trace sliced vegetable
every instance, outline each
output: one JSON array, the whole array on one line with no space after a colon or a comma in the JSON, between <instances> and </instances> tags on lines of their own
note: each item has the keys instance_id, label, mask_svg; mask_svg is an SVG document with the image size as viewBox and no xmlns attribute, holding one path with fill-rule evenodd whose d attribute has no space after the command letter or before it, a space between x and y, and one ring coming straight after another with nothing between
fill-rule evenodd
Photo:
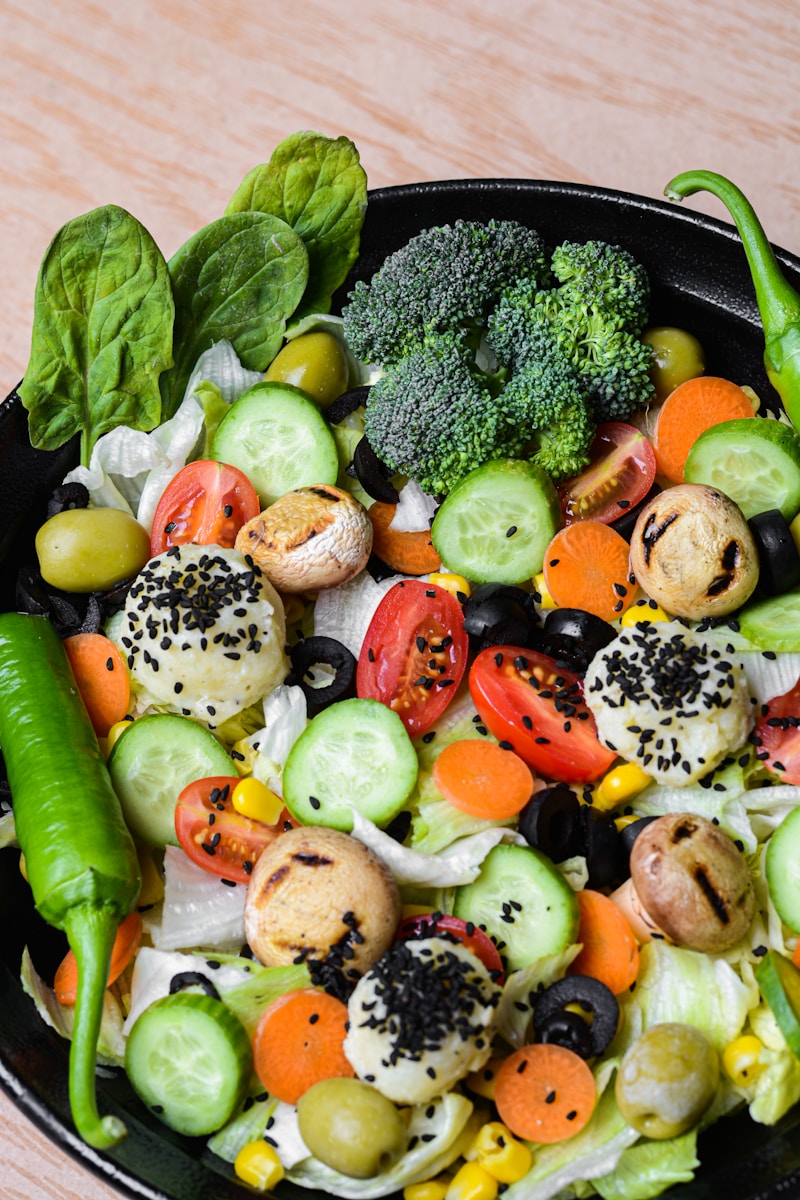
<instances>
[{"instance_id":1,"label":"sliced vegetable","mask_svg":"<svg viewBox=\"0 0 800 1200\"><path fill-rule=\"evenodd\" d=\"M579 1008L584 1015L576 1013L587 1025L588 1033L589 1053L582 1057L598 1057L607 1049L617 1032L620 1015L619 1005L612 991L601 980L579 973L572 972L566 976L556 980L533 997L533 1023L537 1042L549 1040L540 1036L542 1026L549 1018Z\"/></svg>"},{"instance_id":2,"label":"sliced vegetable","mask_svg":"<svg viewBox=\"0 0 800 1200\"><path fill-rule=\"evenodd\" d=\"M347 1030L347 1006L333 995L311 988L285 993L271 1004L260 1020L253 1040L254 1066L261 1082L270 1093L286 1103L295 1104L312 1085L324 1079L355 1076L355 1071L344 1054L343 1045Z\"/></svg>"},{"instance_id":3,"label":"sliced vegetable","mask_svg":"<svg viewBox=\"0 0 800 1200\"><path fill-rule=\"evenodd\" d=\"M220 545L229 548L234 546L238 529L260 512L260 505L256 491L245 474L232 465L211 460L197 460L183 467L165 488L154 514L151 538L151 555L156 556L174 545L187 543Z\"/></svg>"},{"instance_id":4,"label":"sliced vegetable","mask_svg":"<svg viewBox=\"0 0 800 1200\"><path fill-rule=\"evenodd\" d=\"M529 1141L544 1144L556 1143L575 1136L589 1122L596 1103L596 1088L592 1071L581 1057L566 1048L551 1044L536 1044L523 1047L510 1055L497 1072L495 1084L495 1103L502 1120L515 1135Z\"/></svg>"},{"instance_id":5,"label":"sliced vegetable","mask_svg":"<svg viewBox=\"0 0 800 1200\"><path fill-rule=\"evenodd\" d=\"M770 897L781 919L787 927L796 933L800 933L800 807L789 812L769 839L765 860L765 871ZM793 725L795 742L800 742L797 725Z\"/></svg>"},{"instance_id":6,"label":"sliced vegetable","mask_svg":"<svg viewBox=\"0 0 800 1200\"><path fill-rule=\"evenodd\" d=\"M232 793L240 783L239 776L216 776L193 780L178 795L174 813L175 832L180 846L192 861L211 873L238 883L248 883L253 867L263 851L283 832L288 812L284 809L273 824L266 824L243 814L234 807Z\"/></svg>"},{"instance_id":7,"label":"sliced vegetable","mask_svg":"<svg viewBox=\"0 0 800 1200\"><path fill-rule=\"evenodd\" d=\"M800 680L790 691L771 699L763 708L754 732L754 741L757 746L757 755L763 766L778 775L784 783L800 785ZM785 820L773 836L772 842L786 823Z\"/></svg>"},{"instance_id":8,"label":"sliced vegetable","mask_svg":"<svg viewBox=\"0 0 800 1200\"><path fill-rule=\"evenodd\" d=\"M756 976L763 995L771 1009L781 1031L791 1051L800 1059L800 969L787 958L773 950L769 950L762 959L756 971Z\"/></svg>"},{"instance_id":9,"label":"sliced vegetable","mask_svg":"<svg viewBox=\"0 0 800 1200\"><path fill-rule=\"evenodd\" d=\"M415 576L429 574L441 568L441 559L431 540L431 532L424 530L414 531L396 530L391 528L397 505L378 500L368 508L368 513L373 529L373 552L392 569L402 574Z\"/></svg>"},{"instance_id":10,"label":"sliced vegetable","mask_svg":"<svg viewBox=\"0 0 800 1200\"><path fill-rule=\"evenodd\" d=\"M690 450L701 434L714 425L739 418L753 417L753 405L746 392L739 386L725 379L713 376L700 376L688 380L674 389L661 406L656 424L655 447L658 471L674 482L683 482L684 470Z\"/></svg>"},{"instance_id":11,"label":"sliced vegetable","mask_svg":"<svg viewBox=\"0 0 800 1200\"><path fill-rule=\"evenodd\" d=\"M629 989L636 979L639 967L639 949L632 930L618 907L603 893L590 889L582 889L576 893L580 914L577 940L583 947L568 969L569 974L589 976L602 982L616 997Z\"/></svg>"},{"instance_id":12,"label":"sliced vegetable","mask_svg":"<svg viewBox=\"0 0 800 1200\"><path fill-rule=\"evenodd\" d=\"M621 422L606 422L597 426L594 440L589 450L590 463L581 474L559 484L557 489L565 524L592 519L607 524L622 516L648 493L656 474L655 454L649 441L639 429Z\"/></svg>"},{"instance_id":13,"label":"sliced vegetable","mask_svg":"<svg viewBox=\"0 0 800 1200\"><path fill-rule=\"evenodd\" d=\"M501 958L494 942L485 932L473 924L453 915L438 913L420 914L404 918L399 925L396 936L399 939L408 938L453 937L473 951L481 961L495 981L502 982L504 972Z\"/></svg>"},{"instance_id":14,"label":"sliced vegetable","mask_svg":"<svg viewBox=\"0 0 800 1200\"><path fill-rule=\"evenodd\" d=\"M778 508L765 510L750 518L748 524L757 549L759 564L759 589L767 596L779 595L797 588L800 584L800 553L793 538L790 526Z\"/></svg>"},{"instance_id":15,"label":"sliced vegetable","mask_svg":"<svg viewBox=\"0 0 800 1200\"><path fill-rule=\"evenodd\" d=\"M519 756L493 742L471 739L449 743L441 752L433 764L433 781L446 800L460 810L481 818L505 820L521 811L531 798L535 781L531 770Z\"/></svg>"},{"instance_id":16,"label":"sliced vegetable","mask_svg":"<svg viewBox=\"0 0 800 1200\"><path fill-rule=\"evenodd\" d=\"M791 426L780 421L762 417L750 416L715 424L700 435L690 450L685 463L684 478L686 482L708 484L725 493L736 503L748 519L769 509L778 508L789 522L800 510L800 434Z\"/></svg>"},{"instance_id":17,"label":"sliced vegetable","mask_svg":"<svg viewBox=\"0 0 800 1200\"><path fill-rule=\"evenodd\" d=\"M619 533L598 521L586 520L571 524L560 530L548 545L545 555L544 572L547 588L558 607L572 607L582 609L609 622L619 617L631 605L636 593L635 581L631 575L628 544Z\"/></svg>"},{"instance_id":18,"label":"sliced vegetable","mask_svg":"<svg viewBox=\"0 0 800 1200\"><path fill-rule=\"evenodd\" d=\"M115 982L130 963L137 952L141 939L143 926L141 917L135 909L119 925L112 949L107 986ZM57 969L53 986L56 998L60 1004L70 1006L76 1003L78 988L78 969L76 957L73 951L69 950Z\"/></svg>"},{"instance_id":19,"label":"sliced vegetable","mask_svg":"<svg viewBox=\"0 0 800 1200\"><path fill-rule=\"evenodd\" d=\"M64 647L79 691L96 734L100 737L105 737L113 725L122 720L126 716L130 703L130 682L125 657L116 645L102 634L87 633L74 635L64 640Z\"/></svg>"}]
</instances>

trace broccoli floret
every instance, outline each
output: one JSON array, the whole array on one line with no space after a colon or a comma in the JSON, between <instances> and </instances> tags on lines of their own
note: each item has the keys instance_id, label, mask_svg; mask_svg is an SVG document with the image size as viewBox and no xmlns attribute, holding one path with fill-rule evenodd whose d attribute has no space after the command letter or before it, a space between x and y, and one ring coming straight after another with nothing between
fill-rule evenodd
<instances>
[{"instance_id":1,"label":"broccoli floret","mask_svg":"<svg viewBox=\"0 0 800 1200\"><path fill-rule=\"evenodd\" d=\"M492 220L484 223L461 221L425 230L387 258L368 284L359 280L343 308L344 334L353 352L364 361L386 366L400 361L412 347L432 333L459 332L482 324L503 289L521 276L535 276L543 286L551 278L544 245L538 233L514 221Z\"/></svg>"},{"instance_id":2,"label":"broccoli floret","mask_svg":"<svg viewBox=\"0 0 800 1200\"><path fill-rule=\"evenodd\" d=\"M558 290L571 305L585 308L619 321L628 333L641 334L647 321L650 294L648 278L644 269L626 249L596 240L584 243L565 241L554 250L551 262L553 273L561 286Z\"/></svg>"}]
</instances>

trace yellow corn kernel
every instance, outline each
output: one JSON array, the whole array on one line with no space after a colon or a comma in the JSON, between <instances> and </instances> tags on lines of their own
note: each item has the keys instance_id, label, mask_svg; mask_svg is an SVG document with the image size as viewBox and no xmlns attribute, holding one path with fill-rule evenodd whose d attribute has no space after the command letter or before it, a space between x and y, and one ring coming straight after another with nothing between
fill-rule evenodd
<instances>
[{"instance_id":1,"label":"yellow corn kernel","mask_svg":"<svg viewBox=\"0 0 800 1200\"><path fill-rule=\"evenodd\" d=\"M248 738L242 738L232 744L231 755L239 775L245 777L252 775L258 751L254 749Z\"/></svg>"},{"instance_id":2,"label":"yellow corn kernel","mask_svg":"<svg viewBox=\"0 0 800 1200\"><path fill-rule=\"evenodd\" d=\"M645 621L653 623L665 622L671 619L667 613L658 605L648 600L639 600L630 606L622 615L620 619L620 624L622 628L634 627L638 622Z\"/></svg>"},{"instance_id":3,"label":"yellow corn kernel","mask_svg":"<svg viewBox=\"0 0 800 1200\"><path fill-rule=\"evenodd\" d=\"M478 1133L468 1157L472 1158L500 1183L513 1183L524 1177L530 1168L533 1157L528 1146L517 1139L505 1125L500 1122L495 1121L486 1123Z\"/></svg>"},{"instance_id":4,"label":"yellow corn kernel","mask_svg":"<svg viewBox=\"0 0 800 1200\"><path fill-rule=\"evenodd\" d=\"M534 588L540 599L540 605L542 609L548 610L555 609L558 607L548 589L545 580L544 572L539 572L534 577L533 582Z\"/></svg>"},{"instance_id":5,"label":"yellow corn kernel","mask_svg":"<svg viewBox=\"0 0 800 1200\"><path fill-rule=\"evenodd\" d=\"M133 716L127 716L111 726L104 740L105 744L105 752L107 756L116 742L133 721Z\"/></svg>"},{"instance_id":6,"label":"yellow corn kernel","mask_svg":"<svg viewBox=\"0 0 800 1200\"><path fill-rule=\"evenodd\" d=\"M283 602L285 621L287 627L297 623L302 620L305 610L305 604L299 595L283 593L281 597Z\"/></svg>"},{"instance_id":7,"label":"yellow corn kernel","mask_svg":"<svg viewBox=\"0 0 800 1200\"><path fill-rule=\"evenodd\" d=\"M448 592L462 603L471 596L471 588L467 579L460 575L449 572L434 572L429 575L429 582Z\"/></svg>"},{"instance_id":8,"label":"yellow corn kernel","mask_svg":"<svg viewBox=\"0 0 800 1200\"><path fill-rule=\"evenodd\" d=\"M637 764L625 763L613 769L606 774L595 788L593 794L593 806L601 811L609 811L630 800L641 792L651 782L651 778Z\"/></svg>"},{"instance_id":9,"label":"yellow corn kernel","mask_svg":"<svg viewBox=\"0 0 800 1200\"><path fill-rule=\"evenodd\" d=\"M639 814L632 813L616 817L613 821L618 832L622 832L628 825L632 824L641 819Z\"/></svg>"},{"instance_id":10,"label":"yellow corn kernel","mask_svg":"<svg viewBox=\"0 0 800 1200\"><path fill-rule=\"evenodd\" d=\"M742 1035L728 1044L723 1051L722 1060L723 1070L737 1087L748 1087L765 1069L767 1064L759 1060L764 1046L755 1035Z\"/></svg>"},{"instance_id":11,"label":"yellow corn kernel","mask_svg":"<svg viewBox=\"0 0 800 1200\"><path fill-rule=\"evenodd\" d=\"M239 1151L234 1162L234 1169L237 1176L252 1187L263 1192L272 1190L284 1177L284 1169L274 1148L262 1139L248 1143Z\"/></svg>"},{"instance_id":12,"label":"yellow corn kernel","mask_svg":"<svg viewBox=\"0 0 800 1200\"><path fill-rule=\"evenodd\" d=\"M136 846L140 872L142 881L139 897L137 903L140 908L148 907L160 903L164 897L164 885L162 876L155 862L153 855L153 849L141 842L137 842Z\"/></svg>"},{"instance_id":13,"label":"yellow corn kernel","mask_svg":"<svg viewBox=\"0 0 800 1200\"><path fill-rule=\"evenodd\" d=\"M477 1162L465 1162L462 1167L457 1171L445 1194L445 1200L495 1200L498 1194L498 1180Z\"/></svg>"},{"instance_id":14,"label":"yellow corn kernel","mask_svg":"<svg viewBox=\"0 0 800 1200\"><path fill-rule=\"evenodd\" d=\"M403 1193L404 1200L444 1200L451 1181L451 1176L439 1176L427 1181L409 1185L404 1188Z\"/></svg>"},{"instance_id":15,"label":"yellow corn kernel","mask_svg":"<svg viewBox=\"0 0 800 1200\"><path fill-rule=\"evenodd\" d=\"M232 806L241 815L268 825L276 825L283 807L283 800L264 784L252 775L241 779L235 786L231 795Z\"/></svg>"},{"instance_id":16,"label":"yellow corn kernel","mask_svg":"<svg viewBox=\"0 0 800 1200\"><path fill-rule=\"evenodd\" d=\"M497 1072L504 1061L504 1056L492 1058L481 1068L469 1074L464 1081L469 1091L493 1102L494 1098Z\"/></svg>"}]
</instances>

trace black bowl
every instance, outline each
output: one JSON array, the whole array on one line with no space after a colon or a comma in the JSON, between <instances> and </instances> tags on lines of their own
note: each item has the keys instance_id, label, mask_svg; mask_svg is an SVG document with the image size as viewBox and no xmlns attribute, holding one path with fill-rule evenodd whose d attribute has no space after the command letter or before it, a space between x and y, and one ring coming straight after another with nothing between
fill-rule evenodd
<instances>
[{"instance_id":1,"label":"black bowl","mask_svg":"<svg viewBox=\"0 0 800 1200\"><path fill-rule=\"evenodd\" d=\"M661 201L591 187L526 180L472 180L409 185L372 192L358 267L341 294L342 299L356 277L368 278L387 255L424 227L463 219L513 218L537 228L548 242L597 238L626 246L647 268L653 286L652 321L690 329L705 347L708 372L749 384L766 400L773 396L762 363L763 339L748 268L736 231L729 225ZM70 1121L67 1088L67 1044L42 1023L19 983L20 954L27 943L44 974L60 956L64 944L37 918L19 874L16 851L0 851L0 909L7 917L0 958L0 1084L24 1112L56 1143L121 1193L150 1200L240 1200L253 1193L236 1182L228 1165L206 1151L202 1143L172 1134L139 1104L121 1072L101 1078L98 1087L101 1110L117 1112L129 1127L128 1139L109 1153L94 1152L78 1138ZM720 1122L699 1139L702 1165L693 1183L680 1185L665 1193L676 1200L701 1200L722 1195L731 1200L776 1200L800 1193L800 1105L774 1127L756 1126L744 1112ZM78 452L74 444L53 455L32 450L28 444L25 414L13 393L0 407L0 550L4 559L0 582L0 607L13 607L13 583L18 564L32 560L32 535L43 518L48 493L71 466ZM788 278L800 291L800 259L780 250L777 254ZM308 1192L285 1183L276 1190L277 1197L308 1197Z\"/></svg>"}]
</instances>

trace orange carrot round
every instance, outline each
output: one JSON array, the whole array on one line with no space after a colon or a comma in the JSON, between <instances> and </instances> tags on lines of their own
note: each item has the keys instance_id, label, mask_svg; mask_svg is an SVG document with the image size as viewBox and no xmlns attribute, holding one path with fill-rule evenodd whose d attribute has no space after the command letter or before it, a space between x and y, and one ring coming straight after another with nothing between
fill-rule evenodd
<instances>
[{"instance_id":1,"label":"orange carrot round","mask_svg":"<svg viewBox=\"0 0 800 1200\"><path fill-rule=\"evenodd\" d=\"M271 1004L260 1018L253 1040L255 1070L264 1087L278 1099L293 1104L317 1081L334 1077L354 1077L355 1071L343 1053L343 1043L346 1035L347 1007L343 1002L329 994L312 988L303 988L286 993Z\"/></svg>"},{"instance_id":2,"label":"orange carrot round","mask_svg":"<svg viewBox=\"0 0 800 1200\"><path fill-rule=\"evenodd\" d=\"M440 752L433 765L433 780L443 797L455 807L475 817L502 820L519 813L530 799L533 792L534 778L529 766L511 750L504 749L496 743L472 738L450 743Z\"/></svg>"},{"instance_id":3,"label":"orange carrot round","mask_svg":"<svg viewBox=\"0 0 800 1200\"><path fill-rule=\"evenodd\" d=\"M377 502L370 506L368 513L373 529L373 551L377 557L398 572L413 576L425 575L439 570L441 566L441 559L431 543L430 531L402 531L389 528L396 510L396 504Z\"/></svg>"},{"instance_id":4,"label":"orange carrot round","mask_svg":"<svg viewBox=\"0 0 800 1200\"><path fill-rule=\"evenodd\" d=\"M659 472L675 483L684 482L684 469L689 452L699 436L709 428L724 421L754 416L753 406L746 392L739 386L725 379L713 376L699 376L683 382L671 392L661 407L656 424L654 446Z\"/></svg>"},{"instance_id":5,"label":"orange carrot round","mask_svg":"<svg viewBox=\"0 0 800 1200\"><path fill-rule=\"evenodd\" d=\"M132 960L138 950L142 934L142 919L135 909L120 924L113 946L107 986L115 982ZM61 1005L74 1006L77 998L78 976L77 964L73 951L69 950L57 969L53 985L56 998Z\"/></svg>"},{"instance_id":6,"label":"orange carrot round","mask_svg":"<svg viewBox=\"0 0 800 1200\"><path fill-rule=\"evenodd\" d=\"M584 889L576 894L580 914L577 941L582 944L582 950L569 966L568 973L591 976L603 983L616 995L620 995L630 987L636 979L639 968L639 949L631 927L615 903L602 893L589 889Z\"/></svg>"},{"instance_id":7,"label":"orange carrot round","mask_svg":"<svg viewBox=\"0 0 800 1200\"><path fill-rule=\"evenodd\" d=\"M595 521L582 521L567 526L558 531L545 552L544 571L546 586L557 606L582 609L608 621L616 620L632 603L636 594L636 585L630 574L629 545L620 534L609 526Z\"/></svg>"},{"instance_id":8,"label":"orange carrot round","mask_svg":"<svg viewBox=\"0 0 800 1200\"><path fill-rule=\"evenodd\" d=\"M126 660L119 648L104 635L97 633L83 633L67 638L63 643L77 686L87 710L96 734L101 737L106 736L112 726L126 716L130 702L130 684Z\"/></svg>"},{"instance_id":9,"label":"orange carrot round","mask_svg":"<svg viewBox=\"0 0 800 1200\"><path fill-rule=\"evenodd\" d=\"M553 1043L538 1043L525 1046L511 1054L498 1070L495 1085L495 1103L501 1119L516 1136L532 1142L548 1144L560 1142L574 1136L583 1129L591 1117L596 1103L596 1088L592 1072L584 1060L571 1050Z\"/></svg>"}]
</instances>

